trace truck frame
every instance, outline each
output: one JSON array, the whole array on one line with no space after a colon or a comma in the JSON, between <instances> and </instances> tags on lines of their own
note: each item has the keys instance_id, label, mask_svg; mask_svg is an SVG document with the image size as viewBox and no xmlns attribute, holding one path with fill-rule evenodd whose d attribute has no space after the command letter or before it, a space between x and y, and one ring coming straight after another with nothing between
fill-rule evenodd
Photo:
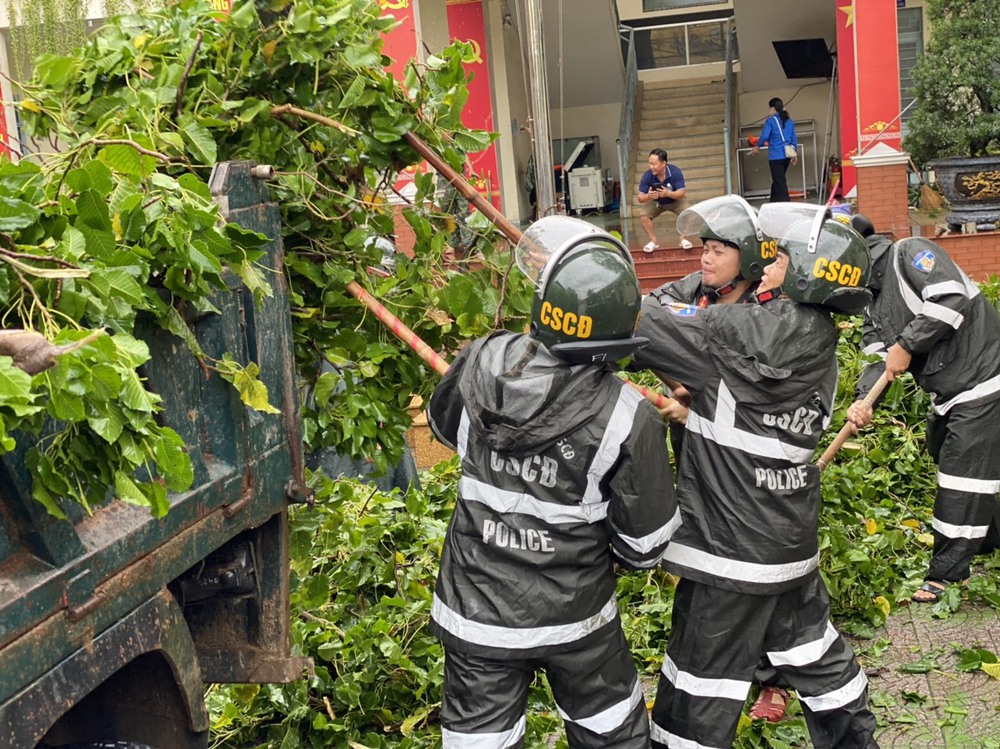
<instances>
[{"instance_id":1,"label":"truck frame","mask_svg":"<svg viewBox=\"0 0 1000 749\"><path fill-rule=\"evenodd\" d=\"M68 521L49 516L31 497L31 477L24 466L28 437L20 435L18 449L0 459L0 745L8 749L46 749L112 742L166 749L205 749L209 740L209 720L204 701L204 684L286 682L299 678L311 667L310 659L290 656L287 503L305 500L303 451L299 432L287 283L283 267L279 212L265 185L270 169L247 161L217 164L209 184L225 218L271 238L260 263L267 267L274 294L259 305L236 276L212 301L219 313L181 310L205 353L216 360L228 351L245 366L254 361L280 415L261 413L243 405L234 387L203 367L182 340L141 317L135 334L148 343L152 357L142 372L149 388L163 397L162 419L182 436L194 465L194 483L189 491L170 495L170 512L155 519L148 510L111 499L88 516L81 507L67 501Z\"/></svg>"}]
</instances>

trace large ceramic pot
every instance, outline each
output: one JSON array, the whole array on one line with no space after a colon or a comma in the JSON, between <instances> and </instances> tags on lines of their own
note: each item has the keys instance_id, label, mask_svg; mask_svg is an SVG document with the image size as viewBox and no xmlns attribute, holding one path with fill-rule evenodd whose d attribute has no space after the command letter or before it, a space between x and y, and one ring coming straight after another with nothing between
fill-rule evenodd
<instances>
[{"instance_id":1,"label":"large ceramic pot","mask_svg":"<svg viewBox=\"0 0 1000 749\"><path fill-rule=\"evenodd\" d=\"M950 204L951 212L947 218L948 224L965 224L973 221L981 229L994 229L1000 218L1000 157L991 156L975 158L948 158L935 160L929 163L934 170L938 184Z\"/></svg>"}]
</instances>

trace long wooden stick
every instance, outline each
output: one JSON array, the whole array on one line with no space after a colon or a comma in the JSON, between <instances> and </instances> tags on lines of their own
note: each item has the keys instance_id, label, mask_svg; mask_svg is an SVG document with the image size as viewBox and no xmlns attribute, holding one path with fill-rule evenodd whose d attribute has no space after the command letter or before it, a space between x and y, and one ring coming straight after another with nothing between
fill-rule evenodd
<instances>
[{"instance_id":1,"label":"long wooden stick","mask_svg":"<svg viewBox=\"0 0 1000 749\"><path fill-rule=\"evenodd\" d=\"M449 366L447 362L400 320L390 312L374 297L353 280L347 286L347 290L373 312L379 321L405 343L409 345L434 371L443 376L448 370Z\"/></svg>"},{"instance_id":2,"label":"long wooden stick","mask_svg":"<svg viewBox=\"0 0 1000 749\"><path fill-rule=\"evenodd\" d=\"M447 361L436 352L413 331L389 311L373 296L353 280L347 286L347 290L373 312L379 321L405 343L409 345L420 357L440 375L444 375L449 367ZM657 409L666 408L673 401L661 394L626 380L625 382L654 404Z\"/></svg>"},{"instance_id":3,"label":"long wooden stick","mask_svg":"<svg viewBox=\"0 0 1000 749\"><path fill-rule=\"evenodd\" d=\"M821 471L829 464L842 446L854 432L851 423L847 421L819 459L816 464ZM877 399L885 389L889 383L887 371L883 373L863 401L867 406L872 407Z\"/></svg>"},{"instance_id":4,"label":"long wooden stick","mask_svg":"<svg viewBox=\"0 0 1000 749\"><path fill-rule=\"evenodd\" d=\"M484 198L469 182L426 143L410 130L402 136L406 142L440 174L445 178L481 213L488 219L512 242L516 244L522 238L522 232L491 203ZM658 409L666 408L673 403L673 399L626 380L630 385L651 402Z\"/></svg>"},{"instance_id":5,"label":"long wooden stick","mask_svg":"<svg viewBox=\"0 0 1000 749\"><path fill-rule=\"evenodd\" d=\"M474 207L494 224L514 245L521 239L522 233L512 222L491 203L484 198L468 181L427 144L415 134L409 131L402 136L406 143L412 147L418 154L440 174L448 180Z\"/></svg>"}]
</instances>

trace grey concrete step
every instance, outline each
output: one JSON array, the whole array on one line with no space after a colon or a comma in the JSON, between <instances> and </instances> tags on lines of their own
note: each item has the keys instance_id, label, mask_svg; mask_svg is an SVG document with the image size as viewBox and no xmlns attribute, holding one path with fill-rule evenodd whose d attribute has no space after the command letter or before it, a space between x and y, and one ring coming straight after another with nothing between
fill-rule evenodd
<instances>
[{"instance_id":1,"label":"grey concrete step","mask_svg":"<svg viewBox=\"0 0 1000 749\"><path fill-rule=\"evenodd\" d=\"M669 91L664 92L644 93L642 101L643 112L651 112L687 110L700 110L708 108L718 109L723 112L725 108L725 99L723 94L711 94L691 96L677 95Z\"/></svg>"},{"instance_id":2,"label":"grey concrete step","mask_svg":"<svg viewBox=\"0 0 1000 749\"><path fill-rule=\"evenodd\" d=\"M641 133L637 143L638 152L648 157L649 150L659 147L664 147L670 150L692 149L713 146L722 147L723 141L722 126L700 134L693 135L687 132L681 133L660 132L650 133Z\"/></svg>"},{"instance_id":3,"label":"grey concrete step","mask_svg":"<svg viewBox=\"0 0 1000 749\"><path fill-rule=\"evenodd\" d=\"M651 112L643 112L637 123L641 129L651 126L661 126L670 127L675 129L702 128L710 124L718 123L720 125L725 120L723 110L686 110L682 113L676 112L672 114Z\"/></svg>"}]
</instances>

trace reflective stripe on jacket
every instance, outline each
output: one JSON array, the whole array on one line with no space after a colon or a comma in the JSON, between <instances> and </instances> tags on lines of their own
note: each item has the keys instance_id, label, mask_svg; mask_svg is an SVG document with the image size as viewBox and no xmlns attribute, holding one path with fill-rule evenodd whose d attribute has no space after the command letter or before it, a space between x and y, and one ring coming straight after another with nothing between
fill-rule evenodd
<instances>
[{"instance_id":1,"label":"reflective stripe on jacket","mask_svg":"<svg viewBox=\"0 0 1000 749\"><path fill-rule=\"evenodd\" d=\"M817 520L821 502L818 469L809 462L822 432L829 423L837 381L836 330L828 313L781 299L765 305L716 305L681 315L673 314L651 298L645 300L638 333L652 342L636 354L634 366L647 367L686 384L692 397L678 473L677 493L683 520L664 556L663 566L677 575L711 585L749 593L776 593L796 587L818 564Z\"/></svg>"},{"instance_id":2,"label":"reflective stripe on jacket","mask_svg":"<svg viewBox=\"0 0 1000 749\"><path fill-rule=\"evenodd\" d=\"M898 241L889 249L881 291L866 311L863 338L863 352L884 357L889 347L898 342L913 356L909 370L922 388L933 394L935 412L943 414L956 404L1000 398L1000 317L991 303L983 297L977 286L940 247L928 240L914 238ZM866 395L885 367L881 361L867 367L857 389L858 398Z\"/></svg>"},{"instance_id":3,"label":"reflective stripe on jacket","mask_svg":"<svg viewBox=\"0 0 1000 749\"><path fill-rule=\"evenodd\" d=\"M576 646L583 639L618 621L612 565L616 561L630 567L654 567L680 522L666 447L665 427L653 406L605 368L561 363L533 338L503 332L471 344L458 357L430 399L427 416L437 437L457 450L462 468L458 499L446 537L432 610L432 630L449 646L491 657L535 657Z\"/></svg>"}]
</instances>

